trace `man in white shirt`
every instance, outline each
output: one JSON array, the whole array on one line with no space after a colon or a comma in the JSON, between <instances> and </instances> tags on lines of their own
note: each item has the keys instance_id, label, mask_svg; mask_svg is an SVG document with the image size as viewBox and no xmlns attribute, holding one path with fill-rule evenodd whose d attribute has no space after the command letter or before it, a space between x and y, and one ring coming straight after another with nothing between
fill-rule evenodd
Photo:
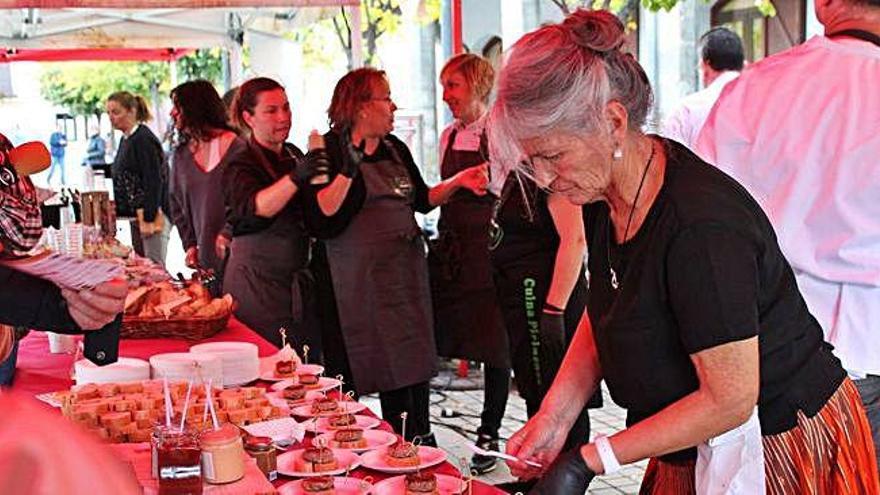
<instances>
[{"instance_id":1,"label":"man in white shirt","mask_svg":"<svg viewBox=\"0 0 880 495\"><path fill-rule=\"evenodd\" d=\"M692 149L698 134L723 88L738 76L744 64L744 52L742 42L737 34L724 27L716 27L703 34L700 39L701 52L700 71L704 89L684 97L678 107L663 121L663 135L679 142Z\"/></svg>"},{"instance_id":2,"label":"man in white shirt","mask_svg":"<svg viewBox=\"0 0 880 495\"><path fill-rule=\"evenodd\" d=\"M825 28L825 36L815 36L805 43L753 65L724 90L697 139L696 148L700 155L737 179L759 200L773 223L781 245L796 273L797 281L811 312L818 320L859 389L872 429L876 448L880 446L880 88L880 0L816 0L816 15Z\"/></svg>"}]
</instances>

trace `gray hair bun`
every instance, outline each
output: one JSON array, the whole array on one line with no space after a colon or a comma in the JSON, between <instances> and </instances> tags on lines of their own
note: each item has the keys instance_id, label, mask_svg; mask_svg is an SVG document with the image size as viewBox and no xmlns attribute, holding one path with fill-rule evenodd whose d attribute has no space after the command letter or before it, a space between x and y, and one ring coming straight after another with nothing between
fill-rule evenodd
<instances>
[{"instance_id":1,"label":"gray hair bun","mask_svg":"<svg viewBox=\"0 0 880 495\"><path fill-rule=\"evenodd\" d=\"M581 47L589 49L599 54L606 54L612 52L619 51L625 42L624 25L616 16L606 10L595 10L579 9L566 17L562 25L567 28L574 43Z\"/></svg>"}]
</instances>

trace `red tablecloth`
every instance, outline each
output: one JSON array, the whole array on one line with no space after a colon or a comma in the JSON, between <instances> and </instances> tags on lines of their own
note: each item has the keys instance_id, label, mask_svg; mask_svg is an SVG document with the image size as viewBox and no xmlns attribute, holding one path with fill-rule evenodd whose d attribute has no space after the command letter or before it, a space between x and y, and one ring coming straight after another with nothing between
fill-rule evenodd
<instances>
[{"instance_id":1,"label":"red tablecloth","mask_svg":"<svg viewBox=\"0 0 880 495\"><path fill-rule=\"evenodd\" d=\"M67 354L49 354L48 338L44 332L32 332L20 342L16 374L12 389L19 392L34 395L68 389L74 384L70 376L75 356ZM125 339L120 342L119 356L148 360L154 354L173 352L187 352L191 343L183 340L163 339L143 339L133 340ZM233 318L229 323L227 329L204 341L240 341L251 342L258 346L260 356L264 357L276 353L277 349L250 329ZM482 482L474 482L473 495L495 495L505 493ZM390 477L385 474L361 468L351 472L351 476L362 478L369 476L377 481ZM458 471L451 463L447 462L434 469L438 473L458 476ZM282 477L275 483L276 487L291 481L291 478ZM390 426L383 422L382 428L391 431Z\"/></svg>"}]
</instances>

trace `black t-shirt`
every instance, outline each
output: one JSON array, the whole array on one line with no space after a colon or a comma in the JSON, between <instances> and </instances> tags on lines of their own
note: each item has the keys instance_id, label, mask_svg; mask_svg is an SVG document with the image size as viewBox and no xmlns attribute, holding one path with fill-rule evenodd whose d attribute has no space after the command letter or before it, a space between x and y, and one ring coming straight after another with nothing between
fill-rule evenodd
<instances>
[{"instance_id":1,"label":"black t-shirt","mask_svg":"<svg viewBox=\"0 0 880 495\"><path fill-rule=\"evenodd\" d=\"M304 155L297 147L286 142L281 155L257 144L252 139L247 145L230 150L230 155L223 160L228 163L223 171L222 183L226 209L226 220L232 227L232 236L241 236L262 231L270 227L281 214L288 215L295 218L294 223L302 221L301 195L297 194L285 205L284 209L273 217L262 217L256 214L256 194L273 184L282 177L290 173Z\"/></svg>"},{"instance_id":2,"label":"black t-shirt","mask_svg":"<svg viewBox=\"0 0 880 495\"><path fill-rule=\"evenodd\" d=\"M663 185L642 226L632 239L620 246L610 234L608 207L604 202L584 206L584 220L588 239L590 282L588 309L605 381L615 402L628 410L628 426L655 413L698 388L699 383L689 355L719 345L758 336L760 353L760 381L759 414L764 435L776 434L794 428L798 409L810 416L815 415L844 379L845 373L799 293L792 270L780 250L772 227L763 211L743 187L715 167L708 165L680 144L668 140L664 142L668 160ZM620 280L619 290L614 290L610 282L609 259ZM674 459L693 456L692 449L671 455Z\"/></svg>"}]
</instances>

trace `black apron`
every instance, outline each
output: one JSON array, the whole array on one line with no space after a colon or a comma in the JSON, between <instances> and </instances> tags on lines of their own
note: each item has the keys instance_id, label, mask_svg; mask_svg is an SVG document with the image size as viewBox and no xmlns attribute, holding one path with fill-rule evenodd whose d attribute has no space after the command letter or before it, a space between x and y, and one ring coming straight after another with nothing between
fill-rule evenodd
<instances>
[{"instance_id":1,"label":"black apron","mask_svg":"<svg viewBox=\"0 0 880 495\"><path fill-rule=\"evenodd\" d=\"M507 337L495 292L488 247L489 224L493 211L494 198L489 195L480 197L467 190L458 190L441 209L438 229L440 236L430 244L429 264L438 355L480 361L498 368L510 368ZM486 162L485 134L481 135L480 149L471 151L452 149L458 132L452 129L441 166L441 178L445 180L466 169Z\"/></svg>"},{"instance_id":2,"label":"black apron","mask_svg":"<svg viewBox=\"0 0 880 495\"><path fill-rule=\"evenodd\" d=\"M307 267L309 256L309 239L294 205L288 204L277 214L269 227L259 232L234 237L224 275L224 290L233 296L237 304L235 314L237 318L276 346L281 347L280 327L286 328L289 341L300 353L303 345L310 345L310 356L319 356L321 351L320 330L314 307L314 284ZM263 166L275 180L279 178L262 153L253 143L249 143L251 153L257 161L254 166Z\"/></svg>"},{"instance_id":3,"label":"black apron","mask_svg":"<svg viewBox=\"0 0 880 495\"><path fill-rule=\"evenodd\" d=\"M508 337L514 378L519 394L526 402L528 417L534 416L561 365L564 355L554 337L541 335L540 320L544 302L552 280L559 240L546 200L546 195L532 183L524 180L521 184L512 172L506 180L499 202L496 206L495 235L491 256L494 279ZM564 348L570 343L585 310L587 295L585 271L582 267L580 275L566 306L564 314L566 334ZM582 411L569 433L566 448L583 444L589 437L590 424L587 407L601 407L601 392L597 391Z\"/></svg>"},{"instance_id":4,"label":"black apron","mask_svg":"<svg viewBox=\"0 0 880 495\"><path fill-rule=\"evenodd\" d=\"M331 274L341 331L354 384L359 394L390 391L430 380L437 371L425 246L411 206L414 192L407 168L395 154L392 143L383 142L391 152L392 159L362 164L360 170L366 185L366 196L363 206L340 235L324 242Z\"/></svg>"}]
</instances>

